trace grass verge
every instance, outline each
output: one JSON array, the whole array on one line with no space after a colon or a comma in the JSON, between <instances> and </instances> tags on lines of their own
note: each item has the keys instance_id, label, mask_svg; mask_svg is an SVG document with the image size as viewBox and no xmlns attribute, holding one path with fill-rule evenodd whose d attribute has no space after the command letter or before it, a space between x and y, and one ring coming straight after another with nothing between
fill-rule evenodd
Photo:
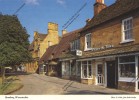
<instances>
[{"instance_id":1,"label":"grass verge","mask_svg":"<svg viewBox=\"0 0 139 100\"><path fill-rule=\"evenodd\" d=\"M9 94L21 88L22 86L23 88L23 85L19 79L18 76L7 76L5 80L5 84L4 85L0 84L0 95L4 95ZM1 80L2 80L0 76L0 83L2 83Z\"/></svg>"}]
</instances>

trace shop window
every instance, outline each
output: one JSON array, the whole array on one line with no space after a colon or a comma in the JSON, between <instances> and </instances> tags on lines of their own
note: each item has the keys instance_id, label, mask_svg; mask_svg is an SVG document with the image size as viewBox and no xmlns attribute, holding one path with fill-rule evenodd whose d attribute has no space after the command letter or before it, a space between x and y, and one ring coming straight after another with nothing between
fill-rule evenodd
<instances>
[{"instance_id":1,"label":"shop window","mask_svg":"<svg viewBox=\"0 0 139 100\"><path fill-rule=\"evenodd\" d=\"M81 61L77 62L77 65L76 68L77 66L76 70L76 74L77 76L81 76L81 62L79 62Z\"/></svg>"},{"instance_id":2,"label":"shop window","mask_svg":"<svg viewBox=\"0 0 139 100\"><path fill-rule=\"evenodd\" d=\"M135 64L120 64L120 69L121 69L120 73L120 77L135 77Z\"/></svg>"},{"instance_id":3,"label":"shop window","mask_svg":"<svg viewBox=\"0 0 139 100\"><path fill-rule=\"evenodd\" d=\"M120 70L119 77L122 78L135 78L135 56L127 56L125 57L120 57L119 60L119 72Z\"/></svg>"},{"instance_id":4,"label":"shop window","mask_svg":"<svg viewBox=\"0 0 139 100\"><path fill-rule=\"evenodd\" d=\"M92 62L90 61L83 61L82 64L82 78L92 78Z\"/></svg>"},{"instance_id":5,"label":"shop window","mask_svg":"<svg viewBox=\"0 0 139 100\"><path fill-rule=\"evenodd\" d=\"M65 65L65 75L69 75L70 69L70 63L67 61Z\"/></svg>"},{"instance_id":6,"label":"shop window","mask_svg":"<svg viewBox=\"0 0 139 100\"><path fill-rule=\"evenodd\" d=\"M62 71L63 75L66 75L64 76L69 75L70 67L70 63L67 61L63 62L63 63L62 67L63 65L62 69L63 67Z\"/></svg>"}]
</instances>

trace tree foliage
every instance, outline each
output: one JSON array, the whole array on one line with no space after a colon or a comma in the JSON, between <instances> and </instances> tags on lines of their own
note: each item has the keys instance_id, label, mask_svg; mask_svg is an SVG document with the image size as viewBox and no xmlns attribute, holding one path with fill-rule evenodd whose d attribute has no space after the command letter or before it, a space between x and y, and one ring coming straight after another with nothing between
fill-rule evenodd
<instances>
[{"instance_id":1,"label":"tree foliage","mask_svg":"<svg viewBox=\"0 0 139 100\"><path fill-rule=\"evenodd\" d=\"M26 62L30 60L31 59L31 55L28 50L29 44L29 39L28 41L29 35L27 33L26 29L23 27L22 26L20 22L16 16L4 15L0 14L0 66L9 66L19 64L23 62Z\"/></svg>"}]
</instances>

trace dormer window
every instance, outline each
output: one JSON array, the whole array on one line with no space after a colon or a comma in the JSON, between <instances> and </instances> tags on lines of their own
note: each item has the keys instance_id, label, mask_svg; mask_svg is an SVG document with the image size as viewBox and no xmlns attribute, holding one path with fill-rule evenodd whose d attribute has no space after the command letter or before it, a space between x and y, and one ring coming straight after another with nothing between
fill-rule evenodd
<instances>
[{"instance_id":1,"label":"dormer window","mask_svg":"<svg viewBox=\"0 0 139 100\"><path fill-rule=\"evenodd\" d=\"M85 50L91 50L91 33L87 34L85 36Z\"/></svg>"},{"instance_id":2,"label":"dormer window","mask_svg":"<svg viewBox=\"0 0 139 100\"><path fill-rule=\"evenodd\" d=\"M133 38L133 19L131 16L130 18L124 19L122 22L122 42L121 43L131 42L134 41Z\"/></svg>"},{"instance_id":3,"label":"dormer window","mask_svg":"<svg viewBox=\"0 0 139 100\"><path fill-rule=\"evenodd\" d=\"M75 39L72 43L71 41L71 51L79 50L80 48L80 40L78 38L76 41Z\"/></svg>"}]
</instances>

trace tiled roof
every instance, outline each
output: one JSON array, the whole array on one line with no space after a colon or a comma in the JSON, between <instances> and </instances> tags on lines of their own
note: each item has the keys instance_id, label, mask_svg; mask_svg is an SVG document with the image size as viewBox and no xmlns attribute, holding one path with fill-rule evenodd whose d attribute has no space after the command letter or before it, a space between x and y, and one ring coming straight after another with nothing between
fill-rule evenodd
<instances>
[{"instance_id":1,"label":"tiled roof","mask_svg":"<svg viewBox=\"0 0 139 100\"><path fill-rule=\"evenodd\" d=\"M43 41L47 35L47 34L38 33L38 37L39 37L41 41ZM29 47L30 52L32 49L33 51L34 46L33 48L34 42L34 40L33 40Z\"/></svg>"},{"instance_id":2,"label":"tiled roof","mask_svg":"<svg viewBox=\"0 0 139 100\"><path fill-rule=\"evenodd\" d=\"M47 61L52 59L53 50L54 51L57 46L58 45L53 45L55 46L50 46L43 55L40 60L40 61L44 61L42 60Z\"/></svg>"},{"instance_id":3,"label":"tiled roof","mask_svg":"<svg viewBox=\"0 0 139 100\"><path fill-rule=\"evenodd\" d=\"M76 30L69 33L65 34L61 37L61 41L59 43L53 53L54 53L54 59L59 58L62 54L63 51L68 51L70 49L70 45L71 41L76 40L74 39L78 38L78 34L82 29L83 28Z\"/></svg>"},{"instance_id":4,"label":"tiled roof","mask_svg":"<svg viewBox=\"0 0 139 100\"><path fill-rule=\"evenodd\" d=\"M75 55L75 51L71 51L64 53L58 58L63 59L69 58L67 59L72 58L77 58L76 53Z\"/></svg>"},{"instance_id":5,"label":"tiled roof","mask_svg":"<svg viewBox=\"0 0 139 100\"><path fill-rule=\"evenodd\" d=\"M114 55L118 55L130 53L137 53L138 52L139 54L139 44L135 44L135 45L126 46L122 47L117 47L109 49L97 51L86 51L88 52L84 51L83 50L83 55L80 57L77 58L81 58L79 59L87 58L92 58L101 57ZM72 53L66 53L62 55L61 58L61 59L77 57L76 55Z\"/></svg>"},{"instance_id":6,"label":"tiled roof","mask_svg":"<svg viewBox=\"0 0 139 100\"><path fill-rule=\"evenodd\" d=\"M38 33L38 37L39 37L41 41L42 39L42 41L46 38L47 34Z\"/></svg>"},{"instance_id":7,"label":"tiled roof","mask_svg":"<svg viewBox=\"0 0 139 100\"><path fill-rule=\"evenodd\" d=\"M92 52L94 51L90 52L83 52L83 56L81 58L97 57L107 56L112 55L117 55L121 54L132 53L139 52L139 44L135 44L135 45L120 47L117 47L105 50L99 51Z\"/></svg>"},{"instance_id":8,"label":"tiled roof","mask_svg":"<svg viewBox=\"0 0 139 100\"><path fill-rule=\"evenodd\" d=\"M81 30L81 29L77 30L76 30L69 33L65 34L62 36L60 41L58 45L53 46L49 47L42 57L40 61L46 60L44 61L46 61L59 58L63 53L63 51L68 51L70 48L70 42L74 40L78 37L78 32L82 31ZM52 56L53 53L53 58Z\"/></svg>"},{"instance_id":9,"label":"tiled roof","mask_svg":"<svg viewBox=\"0 0 139 100\"><path fill-rule=\"evenodd\" d=\"M104 9L97 15L92 18L90 22L88 22L88 23L84 28L83 30L85 30L93 27L105 22L117 17L127 13L136 9L139 8L139 0L118 0L120 1L116 2L110 6L105 8L106 9Z\"/></svg>"}]
</instances>

